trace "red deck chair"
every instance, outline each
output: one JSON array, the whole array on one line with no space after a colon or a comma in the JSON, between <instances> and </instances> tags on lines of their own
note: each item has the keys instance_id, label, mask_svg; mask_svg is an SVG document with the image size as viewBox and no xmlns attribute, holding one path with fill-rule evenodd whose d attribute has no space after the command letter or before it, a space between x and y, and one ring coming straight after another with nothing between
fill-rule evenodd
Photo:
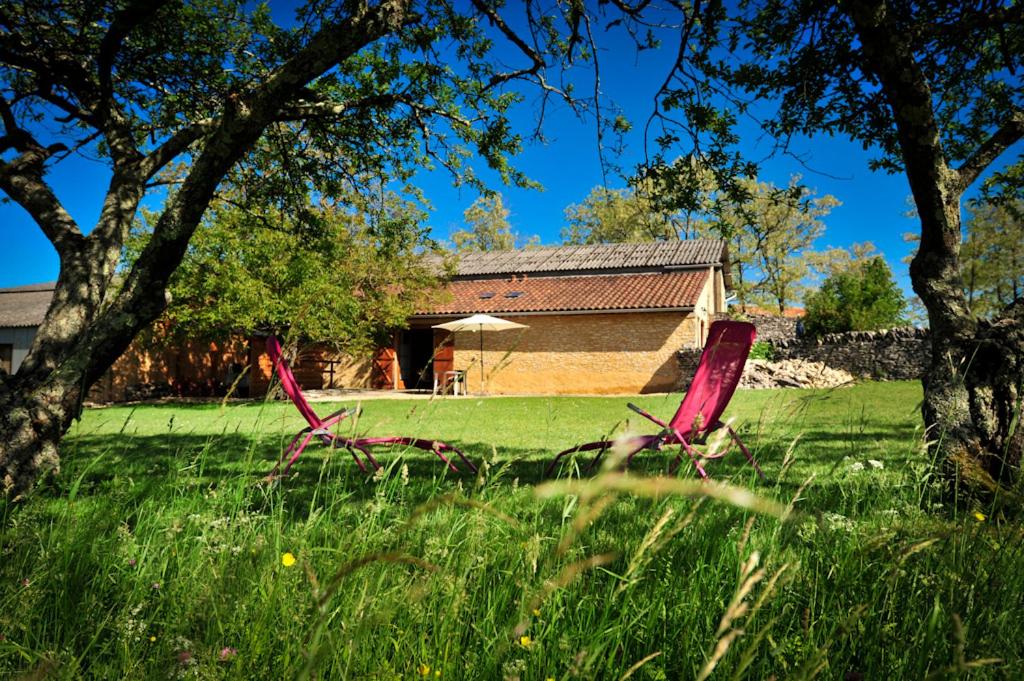
<instances>
[{"instance_id":1,"label":"red deck chair","mask_svg":"<svg viewBox=\"0 0 1024 681\"><path fill-rule=\"evenodd\" d=\"M705 444L708 435L723 426L762 479L764 474L734 430L719 420L737 386L756 334L755 328L751 323L731 321L716 321L710 327L708 338L690 387L671 421L667 424L633 404L627 404L629 408L662 427L658 434L631 438L627 443L629 450L626 465L642 450L660 451L664 446L679 445L681 450L670 469L673 473L682 460L683 451L687 454L702 478L708 478L701 461L724 457L729 448L717 453L702 454L693 448L693 444ZM599 450L590 466L594 467L604 452L614 444L613 439L580 445L560 452L548 467L546 473L550 474L560 459L568 453L595 450Z\"/></svg>"},{"instance_id":2,"label":"red deck chair","mask_svg":"<svg viewBox=\"0 0 1024 681\"><path fill-rule=\"evenodd\" d=\"M369 449L375 445L406 445L432 452L453 471L458 472L457 467L445 456L445 452L455 452L475 474L478 468L457 448L439 441L401 437L348 438L332 433L329 429L349 416L358 415L358 408L345 408L321 419L314 411L304 397L287 361L282 356L280 343L275 336L268 336L266 343L267 350L283 388L309 425L297 433L289 445L282 453L269 476L286 475L309 443L316 437L327 447L344 447L350 452L360 469L365 472L366 468L356 453L356 449L362 453L376 470L381 467Z\"/></svg>"}]
</instances>

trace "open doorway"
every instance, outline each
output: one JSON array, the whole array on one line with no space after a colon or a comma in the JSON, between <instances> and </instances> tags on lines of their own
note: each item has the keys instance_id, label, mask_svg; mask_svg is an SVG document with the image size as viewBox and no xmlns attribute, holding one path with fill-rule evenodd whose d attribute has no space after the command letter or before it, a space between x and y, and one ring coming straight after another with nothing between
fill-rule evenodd
<instances>
[{"instance_id":1,"label":"open doorway","mask_svg":"<svg viewBox=\"0 0 1024 681\"><path fill-rule=\"evenodd\" d=\"M423 329L408 329L401 332L399 346L399 364L402 381L407 389L420 389L431 390L433 386L433 354L434 334L431 328Z\"/></svg>"}]
</instances>

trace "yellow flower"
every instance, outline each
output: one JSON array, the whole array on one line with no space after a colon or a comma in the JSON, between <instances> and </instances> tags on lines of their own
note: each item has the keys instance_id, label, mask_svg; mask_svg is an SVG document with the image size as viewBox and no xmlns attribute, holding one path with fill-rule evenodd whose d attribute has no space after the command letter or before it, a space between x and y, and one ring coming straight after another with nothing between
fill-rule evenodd
<instances>
[{"instance_id":1,"label":"yellow flower","mask_svg":"<svg viewBox=\"0 0 1024 681\"><path fill-rule=\"evenodd\" d=\"M986 516L982 513L978 511L975 511L973 515L974 515L974 517L978 522L982 522L986 520Z\"/></svg>"},{"instance_id":2,"label":"yellow flower","mask_svg":"<svg viewBox=\"0 0 1024 681\"><path fill-rule=\"evenodd\" d=\"M295 565L296 559L294 555L290 552L285 552L281 558L282 565L286 567L291 567Z\"/></svg>"},{"instance_id":3,"label":"yellow flower","mask_svg":"<svg viewBox=\"0 0 1024 681\"><path fill-rule=\"evenodd\" d=\"M548 677L547 676L546 681L555 681L555 678L553 677Z\"/></svg>"},{"instance_id":4,"label":"yellow flower","mask_svg":"<svg viewBox=\"0 0 1024 681\"><path fill-rule=\"evenodd\" d=\"M436 672L434 673L435 677L439 678L441 675L441 670L439 669L434 671Z\"/></svg>"},{"instance_id":5,"label":"yellow flower","mask_svg":"<svg viewBox=\"0 0 1024 681\"><path fill-rule=\"evenodd\" d=\"M425 677L429 675L431 670L430 666L424 663L418 666L418 672L420 675Z\"/></svg>"},{"instance_id":6,"label":"yellow flower","mask_svg":"<svg viewBox=\"0 0 1024 681\"><path fill-rule=\"evenodd\" d=\"M532 639L528 636L524 635L520 637L519 642L522 647L529 649L532 644Z\"/></svg>"},{"instance_id":7,"label":"yellow flower","mask_svg":"<svg viewBox=\"0 0 1024 681\"><path fill-rule=\"evenodd\" d=\"M534 609L532 612L534 617L540 617L541 615L541 611L538 609Z\"/></svg>"},{"instance_id":8,"label":"yellow flower","mask_svg":"<svg viewBox=\"0 0 1024 681\"><path fill-rule=\"evenodd\" d=\"M149 639L151 643L152 642L154 642L158 639L157 638L155 635L151 635Z\"/></svg>"}]
</instances>

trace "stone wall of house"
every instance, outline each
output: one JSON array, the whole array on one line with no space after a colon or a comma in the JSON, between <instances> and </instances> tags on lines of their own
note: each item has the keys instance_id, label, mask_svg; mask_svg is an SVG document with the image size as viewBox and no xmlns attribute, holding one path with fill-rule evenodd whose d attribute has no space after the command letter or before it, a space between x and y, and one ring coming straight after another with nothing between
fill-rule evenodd
<instances>
[{"instance_id":1,"label":"stone wall of house","mask_svg":"<svg viewBox=\"0 0 1024 681\"><path fill-rule=\"evenodd\" d=\"M679 366L675 359L677 348L696 346L700 323L692 314L680 312L639 312L633 313L535 315L515 317L515 321L529 325L528 329L485 333L483 354L486 390L490 394L629 394L672 391L680 381ZM455 333L454 367L466 371L470 395L481 391L479 335L475 333Z\"/></svg>"},{"instance_id":2,"label":"stone wall of house","mask_svg":"<svg viewBox=\"0 0 1024 681\"><path fill-rule=\"evenodd\" d=\"M146 337L141 337L133 342L128 349L90 389L88 400L95 402L113 402L173 396L205 396L223 394L223 383L231 364L247 365L249 361L249 349L245 338L237 337L221 342L177 341L162 344Z\"/></svg>"},{"instance_id":3,"label":"stone wall of house","mask_svg":"<svg viewBox=\"0 0 1024 681\"><path fill-rule=\"evenodd\" d=\"M305 390L315 390L333 388L370 388L372 364L369 357L354 358L338 352L323 344L304 345L296 356L290 360L289 364L298 383ZM271 382L273 366L265 347L265 338L253 338L251 342L252 354L254 361L250 376L251 390L252 394L257 396L265 394Z\"/></svg>"},{"instance_id":4,"label":"stone wall of house","mask_svg":"<svg viewBox=\"0 0 1024 681\"><path fill-rule=\"evenodd\" d=\"M138 338L90 390L88 399L93 402L115 402L141 400L175 396L194 397L219 396L226 393L230 365L251 366L248 371L249 397L263 396L270 384L272 365L265 349L265 340L260 337L246 338L238 336L222 342L176 341L161 345ZM372 366L369 358L355 359L336 352L324 345L305 346L291 363L294 375L303 389L369 387Z\"/></svg>"}]
</instances>

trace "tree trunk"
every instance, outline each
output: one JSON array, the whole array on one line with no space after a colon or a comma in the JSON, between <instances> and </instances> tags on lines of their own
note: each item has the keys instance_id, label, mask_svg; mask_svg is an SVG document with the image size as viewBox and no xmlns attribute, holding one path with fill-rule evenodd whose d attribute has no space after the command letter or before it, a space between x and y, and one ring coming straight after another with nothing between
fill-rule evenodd
<instances>
[{"instance_id":1,"label":"tree trunk","mask_svg":"<svg viewBox=\"0 0 1024 681\"><path fill-rule=\"evenodd\" d=\"M63 384L58 380L52 379L33 385L10 385L8 390L0 391L0 478L0 486L5 497L17 500L31 482L47 471L59 469L58 442L76 414L80 393L79 386Z\"/></svg>"},{"instance_id":2,"label":"tree trunk","mask_svg":"<svg viewBox=\"0 0 1024 681\"><path fill-rule=\"evenodd\" d=\"M107 286L93 278L71 274L64 268L58 282L65 290L64 300L76 297L65 292L93 289L94 293L58 308L57 300L52 304L45 323L37 329L30 354L15 375L0 378L0 487L7 498L16 498L27 490L40 475L50 470L59 470L58 444L60 440L80 413L87 391L124 352L137 334L159 316L164 308L163 288L150 284L159 296L150 301L137 300L129 310L110 315L112 306L102 309Z\"/></svg>"},{"instance_id":3,"label":"tree trunk","mask_svg":"<svg viewBox=\"0 0 1024 681\"><path fill-rule=\"evenodd\" d=\"M1019 135L1016 118L1008 122L1007 130L998 132L957 170L950 166L941 142L930 86L905 35L895 20L885 0L849 0L845 5L863 45L866 66L877 78L893 116L903 162L921 224L921 241L910 267L912 286L928 310L933 355L925 376L922 413L933 459L950 481L951 489L1021 500L1014 488L1019 483L1023 434L1019 426L1024 378L1024 305L1019 301L1007 309L1003 318L991 323L977 320L969 308L960 271L961 220L960 203L964 191L995 157L995 149Z\"/></svg>"},{"instance_id":4,"label":"tree trunk","mask_svg":"<svg viewBox=\"0 0 1024 681\"><path fill-rule=\"evenodd\" d=\"M1024 365L1024 322L1018 308L1016 316L1007 316L992 322L981 322L973 338L953 343L939 343L939 349L933 350L932 360L924 379L923 415L934 455L951 484L951 491L959 490L1021 502L1019 487L1024 437L1020 421Z\"/></svg>"}]
</instances>

